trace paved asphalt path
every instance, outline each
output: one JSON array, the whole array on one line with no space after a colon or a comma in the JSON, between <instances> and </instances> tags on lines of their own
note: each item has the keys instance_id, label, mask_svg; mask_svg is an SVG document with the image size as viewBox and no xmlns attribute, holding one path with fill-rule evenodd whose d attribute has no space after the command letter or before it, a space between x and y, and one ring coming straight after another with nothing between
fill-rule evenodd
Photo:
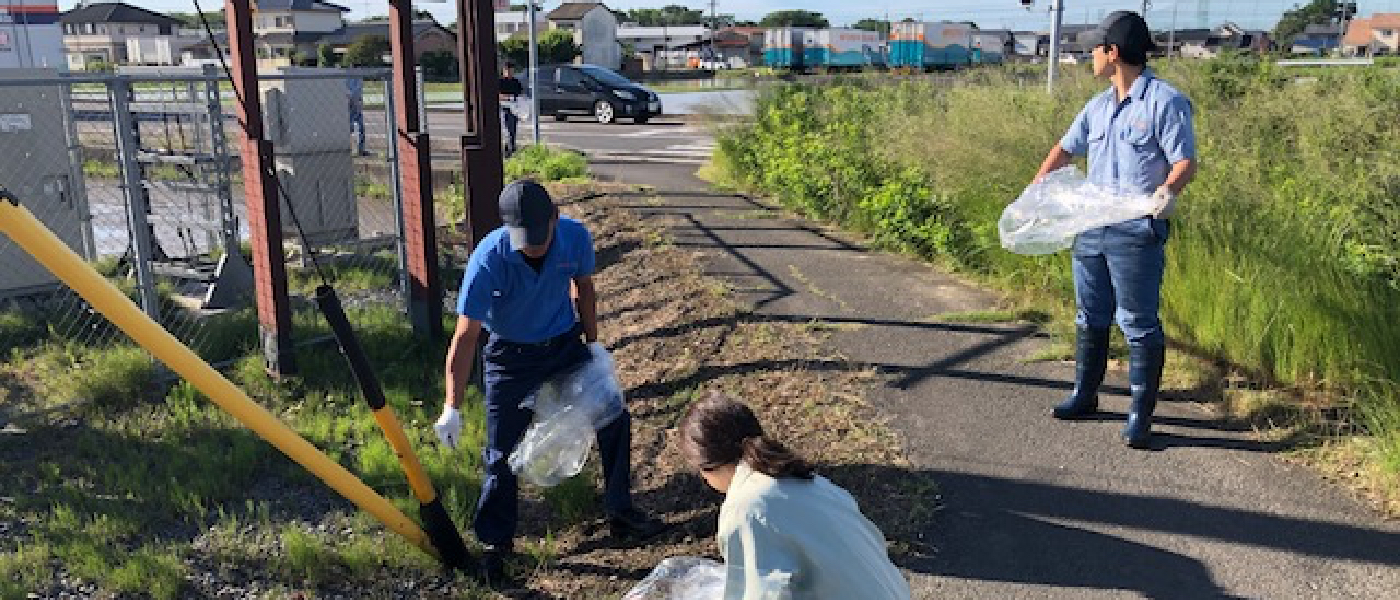
<instances>
[{"instance_id":1,"label":"paved asphalt path","mask_svg":"<svg viewBox=\"0 0 1400 600\"><path fill-rule=\"evenodd\" d=\"M625 122L603 125L584 117L576 116L562 123L549 118L541 120L541 138L545 143L587 152L594 161L608 161L620 157L630 160L642 160L699 165L707 161L713 147L713 139L703 124L685 122L675 117L666 117L641 125ZM446 111L428 111L428 130L433 139L434 161L453 161L457 157L450 149L465 129L462 113ZM521 123L516 142L523 146L532 140L528 121Z\"/></svg>"},{"instance_id":2,"label":"paved asphalt path","mask_svg":"<svg viewBox=\"0 0 1400 600\"><path fill-rule=\"evenodd\" d=\"M1154 451L1130 451L1116 439L1127 406L1125 373L1110 373L1102 420L1073 423L1054 422L1047 411L1071 389L1072 364L1027 361L1046 341L1032 326L972 325L939 322L938 314L993 306L996 296L913 260L870 251L840 234L743 197L712 193L693 176L694 164L666 164L643 152L612 152L591 167L601 178L655 186L663 203L638 198L632 207L643 214L671 214L682 221L673 231L679 245L707 253L710 272L728 279L759 316L776 320L840 324L831 342L854 363L876 366L885 377L870 399L907 440L914 467L937 474L945 505L924 537L935 551L908 564L917 598L1400 598L1400 525L1389 523L1307 469L1284 462L1248 432L1226 427L1192 404L1163 402ZM834 362L811 368L842 369L850 366ZM903 469L887 468L886 477L901 477Z\"/></svg>"}]
</instances>

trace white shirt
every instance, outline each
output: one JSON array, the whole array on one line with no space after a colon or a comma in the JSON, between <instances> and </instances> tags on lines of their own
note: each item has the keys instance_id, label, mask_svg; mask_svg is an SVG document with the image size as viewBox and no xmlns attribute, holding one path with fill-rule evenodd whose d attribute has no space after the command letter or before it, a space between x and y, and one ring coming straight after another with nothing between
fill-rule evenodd
<instances>
[{"instance_id":1,"label":"white shirt","mask_svg":"<svg viewBox=\"0 0 1400 600\"><path fill-rule=\"evenodd\" d=\"M853 496L820 475L811 481L792 478L774 479L739 463L720 511L718 542L727 567L724 600L909 600L911 592L907 581L889 559L885 540L879 529L862 514Z\"/></svg>"}]
</instances>

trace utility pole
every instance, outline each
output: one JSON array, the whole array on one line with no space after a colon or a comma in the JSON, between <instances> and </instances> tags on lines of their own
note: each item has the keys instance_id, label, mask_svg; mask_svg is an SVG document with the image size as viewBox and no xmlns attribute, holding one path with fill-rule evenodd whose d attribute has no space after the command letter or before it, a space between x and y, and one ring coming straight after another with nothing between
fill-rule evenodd
<instances>
[{"instance_id":1,"label":"utility pole","mask_svg":"<svg viewBox=\"0 0 1400 600\"><path fill-rule=\"evenodd\" d=\"M1047 68L1047 91L1053 93L1055 84L1060 51L1060 40L1064 6L1062 0L1051 0L1052 21L1050 47Z\"/></svg>"},{"instance_id":2,"label":"utility pole","mask_svg":"<svg viewBox=\"0 0 1400 600\"><path fill-rule=\"evenodd\" d=\"M1149 10L1151 6L1151 0L1143 0L1141 4L1141 10L1139 14L1145 19ZM1175 3L1172 4L1175 5Z\"/></svg>"},{"instance_id":3,"label":"utility pole","mask_svg":"<svg viewBox=\"0 0 1400 600\"><path fill-rule=\"evenodd\" d=\"M710 14L710 22L707 28L708 40L708 59L711 61L717 61L717 55L715 45L715 41L719 27L717 19L717 0L709 0Z\"/></svg>"},{"instance_id":4,"label":"utility pole","mask_svg":"<svg viewBox=\"0 0 1400 600\"><path fill-rule=\"evenodd\" d=\"M1175 48L1175 39L1177 27L1178 2L1172 2L1172 15L1166 54L1168 59L1170 59Z\"/></svg>"},{"instance_id":5,"label":"utility pole","mask_svg":"<svg viewBox=\"0 0 1400 600\"><path fill-rule=\"evenodd\" d=\"M535 0L527 0L528 33L529 37L528 77L532 134L533 144L537 146L541 144L541 136L539 116L539 98L537 80L538 72L537 5Z\"/></svg>"}]
</instances>

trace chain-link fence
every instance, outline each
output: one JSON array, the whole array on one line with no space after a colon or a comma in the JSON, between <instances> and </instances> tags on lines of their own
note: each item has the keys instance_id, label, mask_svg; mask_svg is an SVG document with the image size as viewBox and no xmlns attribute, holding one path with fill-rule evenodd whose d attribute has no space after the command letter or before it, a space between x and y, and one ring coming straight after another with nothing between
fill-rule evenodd
<instances>
[{"instance_id":1,"label":"chain-link fence","mask_svg":"<svg viewBox=\"0 0 1400 600\"><path fill-rule=\"evenodd\" d=\"M235 93L221 70L164 69L102 76L61 76L53 71L9 69L0 75L0 184L162 325L209 360L219 363L254 351L258 338L250 239L237 140L240 134ZM326 331L314 308L314 289L322 282L313 260L341 293L353 323L405 319L403 237L395 150L391 135L394 115L386 70L296 69L262 76L259 93L280 187L282 232L294 318L294 340L307 341ZM0 237L0 342L6 362L23 361L31 349L57 342L75 349L98 348L129 343L117 330L8 239Z\"/></svg>"}]
</instances>

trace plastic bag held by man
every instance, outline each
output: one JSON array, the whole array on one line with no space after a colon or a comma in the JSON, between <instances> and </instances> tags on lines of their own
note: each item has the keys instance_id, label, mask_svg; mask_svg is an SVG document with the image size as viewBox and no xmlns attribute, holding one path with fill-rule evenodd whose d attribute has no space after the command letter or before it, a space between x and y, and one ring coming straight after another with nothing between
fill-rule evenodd
<instances>
[{"instance_id":1,"label":"plastic bag held by man","mask_svg":"<svg viewBox=\"0 0 1400 600\"><path fill-rule=\"evenodd\" d=\"M725 566L713 560L694 557L672 557L664 560L640 583L623 596L623 600L721 600L724 594L725 576Z\"/></svg>"},{"instance_id":2,"label":"plastic bag held by man","mask_svg":"<svg viewBox=\"0 0 1400 600\"><path fill-rule=\"evenodd\" d=\"M589 344L592 359L576 370L559 375L544 384L534 396L534 420L510 458L509 464L513 472L531 484L542 487L552 487L578 474L586 462L594 441L595 432L616 420L624 411L622 394L611 356L600 343Z\"/></svg>"},{"instance_id":3,"label":"plastic bag held by man","mask_svg":"<svg viewBox=\"0 0 1400 600\"><path fill-rule=\"evenodd\" d=\"M1071 247L1076 235L1089 230L1153 214L1157 202L1149 194L1129 193L1091 183L1072 165L1050 173L1039 182L1029 185L1015 202L1006 207L998 224L1002 246L1013 253L1029 255L1049 254Z\"/></svg>"}]
</instances>

